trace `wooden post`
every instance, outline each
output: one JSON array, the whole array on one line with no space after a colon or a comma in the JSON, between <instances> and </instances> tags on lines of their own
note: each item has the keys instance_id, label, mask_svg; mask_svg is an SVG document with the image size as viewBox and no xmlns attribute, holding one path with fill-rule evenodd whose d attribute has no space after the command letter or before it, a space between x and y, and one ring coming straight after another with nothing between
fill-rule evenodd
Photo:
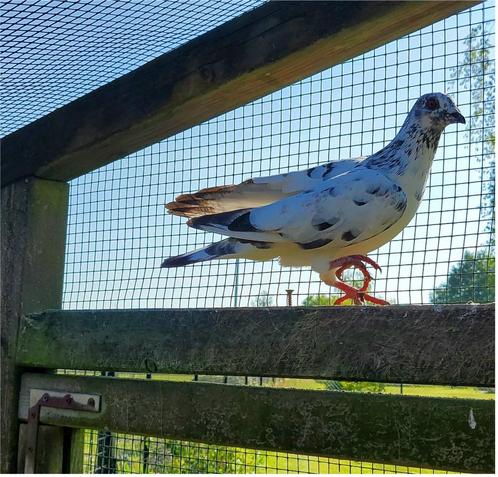
<instances>
[{"instance_id":1,"label":"wooden post","mask_svg":"<svg viewBox=\"0 0 498 477\"><path fill-rule=\"evenodd\" d=\"M69 456L70 457L69 464L69 469L66 464L63 468L64 473L76 474L80 474L84 472L83 459L84 455L83 450L85 434L85 430L81 429L70 429L71 433L71 438Z\"/></svg>"},{"instance_id":2,"label":"wooden post","mask_svg":"<svg viewBox=\"0 0 498 477\"><path fill-rule=\"evenodd\" d=\"M64 451L64 435L65 431L71 431L70 429L61 427L53 426L40 425L39 430L38 439L40 444L37 448L36 460L36 472L49 474L56 473L62 473L63 469ZM18 472L23 472L26 450L26 445L27 424L21 424L20 428L19 437L18 468Z\"/></svg>"},{"instance_id":3,"label":"wooden post","mask_svg":"<svg viewBox=\"0 0 498 477\"><path fill-rule=\"evenodd\" d=\"M64 256L69 186L65 183L34 178L26 178L3 188L1 194L2 212L1 269L2 278L1 329L1 392L0 473L12 473L16 471L17 463L19 424L17 414L20 385L21 369L16 366L15 359L19 321L22 315L50 308L60 308L62 300L62 289L64 266Z\"/></svg>"}]
</instances>

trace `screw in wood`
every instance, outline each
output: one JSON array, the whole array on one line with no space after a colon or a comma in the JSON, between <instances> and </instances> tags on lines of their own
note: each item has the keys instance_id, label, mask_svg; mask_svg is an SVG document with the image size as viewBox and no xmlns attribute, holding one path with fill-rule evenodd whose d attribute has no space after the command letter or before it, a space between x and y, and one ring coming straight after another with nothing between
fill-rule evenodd
<instances>
[{"instance_id":1,"label":"screw in wood","mask_svg":"<svg viewBox=\"0 0 498 477\"><path fill-rule=\"evenodd\" d=\"M287 296L287 306L292 306L292 294L294 290L292 289L288 289L286 290Z\"/></svg>"}]
</instances>

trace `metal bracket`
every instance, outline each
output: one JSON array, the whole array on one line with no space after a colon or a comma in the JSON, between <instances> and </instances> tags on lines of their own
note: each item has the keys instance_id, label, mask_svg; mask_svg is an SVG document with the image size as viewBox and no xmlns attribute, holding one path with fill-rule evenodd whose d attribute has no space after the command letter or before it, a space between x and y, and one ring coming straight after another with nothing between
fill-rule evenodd
<instances>
[{"instance_id":1,"label":"metal bracket","mask_svg":"<svg viewBox=\"0 0 498 477\"><path fill-rule=\"evenodd\" d=\"M30 400L27 425L25 466L23 471L28 474L35 474L35 463L38 440L38 430L40 418L41 408L45 407L75 411L99 412L101 398L99 395L95 395L76 393L67 393L48 390L34 389L30 389Z\"/></svg>"}]
</instances>

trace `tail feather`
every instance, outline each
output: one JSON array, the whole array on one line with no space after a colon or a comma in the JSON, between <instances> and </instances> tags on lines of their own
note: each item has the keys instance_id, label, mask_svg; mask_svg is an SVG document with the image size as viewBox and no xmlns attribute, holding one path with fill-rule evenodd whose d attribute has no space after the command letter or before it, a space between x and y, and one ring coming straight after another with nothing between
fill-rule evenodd
<instances>
[{"instance_id":1,"label":"tail feather","mask_svg":"<svg viewBox=\"0 0 498 477\"><path fill-rule=\"evenodd\" d=\"M180 255L168 258L160 265L164 268L172 268L184 266L200 262L209 261L214 259L243 258L250 258L260 260L267 260L274 257L272 248L273 244L269 242L231 238L214 243L206 247ZM257 258L253 255L256 254Z\"/></svg>"},{"instance_id":2,"label":"tail feather","mask_svg":"<svg viewBox=\"0 0 498 477\"><path fill-rule=\"evenodd\" d=\"M242 244L236 240L230 238L212 244L206 247L180 255L168 258L162 263L161 267L166 268L172 268L184 266L195 263L207 261L219 258L228 258L233 255L235 255Z\"/></svg>"}]
</instances>

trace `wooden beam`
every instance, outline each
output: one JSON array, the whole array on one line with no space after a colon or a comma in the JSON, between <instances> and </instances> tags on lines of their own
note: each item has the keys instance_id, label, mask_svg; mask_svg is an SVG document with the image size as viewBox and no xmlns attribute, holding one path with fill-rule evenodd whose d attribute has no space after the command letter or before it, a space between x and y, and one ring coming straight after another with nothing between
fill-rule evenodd
<instances>
[{"instance_id":1,"label":"wooden beam","mask_svg":"<svg viewBox=\"0 0 498 477\"><path fill-rule=\"evenodd\" d=\"M40 425L38 432L38 443L35 462L36 462L36 473L51 474L59 474L63 473L64 447L64 433L65 429L61 427ZM26 451L27 424L21 424L20 428L19 437L18 473L23 473Z\"/></svg>"},{"instance_id":2,"label":"wooden beam","mask_svg":"<svg viewBox=\"0 0 498 477\"><path fill-rule=\"evenodd\" d=\"M24 375L20 405L20 419L27 417L27 401L30 387L98 394L102 396L102 410L99 414L67 411L44 408L40 420L47 424L94 429L107 429L112 431L251 448L301 453L392 464L469 472L494 472L494 401L479 400L428 398L390 395L282 389L197 383L186 383L159 381L34 374Z\"/></svg>"},{"instance_id":3,"label":"wooden beam","mask_svg":"<svg viewBox=\"0 0 498 477\"><path fill-rule=\"evenodd\" d=\"M480 2L450 0L446 1L431 1L269 2L195 39L183 46L100 88L5 137L3 141L1 171L3 185L30 175L64 181L72 179L158 141L281 88L303 78L456 13Z\"/></svg>"},{"instance_id":4,"label":"wooden beam","mask_svg":"<svg viewBox=\"0 0 498 477\"><path fill-rule=\"evenodd\" d=\"M84 451L85 429L72 429L70 436L71 439L69 456L70 458L69 464L69 468L64 469L64 473L77 474L83 474L86 469L84 467Z\"/></svg>"},{"instance_id":5,"label":"wooden beam","mask_svg":"<svg viewBox=\"0 0 498 477\"><path fill-rule=\"evenodd\" d=\"M1 274L2 278L1 299L0 353L1 363L1 385L0 473L11 473L16 471L18 436L17 406L21 371L15 362L19 321L22 314L61 306L64 263L64 254L69 186L64 183L30 178L5 187L1 192L2 211Z\"/></svg>"},{"instance_id":6,"label":"wooden beam","mask_svg":"<svg viewBox=\"0 0 498 477\"><path fill-rule=\"evenodd\" d=\"M489 386L494 385L494 305L466 305L438 306L250 308L222 309L48 311L23 318L19 336L17 358L19 365L34 367L172 373L295 377L389 382Z\"/></svg>"}]
</instances>

